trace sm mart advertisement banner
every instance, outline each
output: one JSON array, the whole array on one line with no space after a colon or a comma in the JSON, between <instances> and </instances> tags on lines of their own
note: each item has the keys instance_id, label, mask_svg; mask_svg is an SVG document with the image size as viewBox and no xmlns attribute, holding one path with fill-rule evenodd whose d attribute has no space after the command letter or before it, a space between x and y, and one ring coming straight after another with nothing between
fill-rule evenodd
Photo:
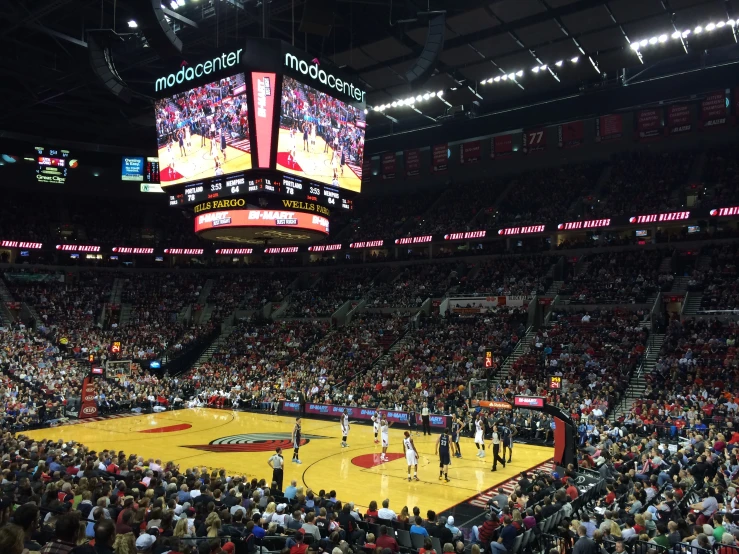
<instances>
[{"instance_id":1,"label":"sm mart advertisement banner","mask_svg":"<svg viewBox=\"0 0 739 554\"><path fill-rule=\"evenodd\" d=\"M319 415L333 417L337 418L346 411L351 419L365 421L369 421L377 410L369 408L353 407L337 405L306 403L305 408L305 415ZM396 423L408 425L408 413L389 410L381 410L390 423ZM450 416L444 415L432 414L430 417L430 426L438 428L448 428L451 422ZM300 404L296 402L290 402L286 401L282 403L282 411L289 413L300 413ZM421 417L419 413L416 416L416 423L421 426Z\"/></svg>"},{"instance_id":2,"label":"sm mart advertisement banner","mask_svg":"<svg viewBox=\"0 0 739 554\"><path fill-rule=\"evenodd\" d=\"M496 296L494 297L464 297L450 298L448 306L453 313L466 314L473 314L486 313L489 309L502 306L519 307L527 307L534 296Z\"/></svg>"}]
</instances>

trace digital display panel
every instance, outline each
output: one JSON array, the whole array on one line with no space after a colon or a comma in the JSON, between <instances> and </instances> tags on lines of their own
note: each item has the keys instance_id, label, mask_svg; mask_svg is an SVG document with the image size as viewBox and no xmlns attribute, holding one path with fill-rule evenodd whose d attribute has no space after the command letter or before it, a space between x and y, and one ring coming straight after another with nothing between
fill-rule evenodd
<instances>
[{"instance_id":1,"label":"digital display panel","mask_svg":"<svg viewBox=\"0 0 739 554\"><path fill-rule=\"evenodd\" d=\"M541 397L515 396L514 399L514 406L524 408L543 408L545 404L545 398Z\"/></svg>"},{"instance_id":2,"label":"digital display panel","mask_svg":"<svg viewBox=\"0 0 739 554\"><path fill-rule=\"evenodd\" d=\"M363 161L366 123L364 111L289 77L283 76L277 156L277 170L355 192L360 192Z\"/></svg>"},{"instance_id":3,"label":"digital display panel","mask_svg":"<svg viewBox=\"0 0 739 554\"><path fill-rule=\"evenodd\" d=\"M252 168L245 75L240 73L155 101L155 109L158 146L159 177L162 187L224 175Z\"/></svg>"},{"instance_id":4,"label":"digital display panel","mask_svg":"<svg viewBox=\"0 0 739 554\"><path fill-rule=\"evenodd\" d=\"M36 178L38 182L45 183L64 184L67 178L69 168L73 168L77 166L77 160L71 160L69 150L40 147L36 147L37 157Z\"/></svg>"},{"instance_id":5,"label":"digital display panel","mask_svg":"<svg viewBox=\"0 0 739 554\"><path fill-rule=\"evenodd\" d=\"M145 163L143 157L123 157L122 159L121 180L126 181L143 182L144 178L144 167Z\"/></svg>"}]
</instances>

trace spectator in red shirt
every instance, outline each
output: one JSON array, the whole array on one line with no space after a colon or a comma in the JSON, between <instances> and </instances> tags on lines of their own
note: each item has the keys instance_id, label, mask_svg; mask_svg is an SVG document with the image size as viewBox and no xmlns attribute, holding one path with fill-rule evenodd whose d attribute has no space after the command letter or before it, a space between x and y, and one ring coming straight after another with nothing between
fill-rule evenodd
<instances>
[{"instance_id":1,"label":"spectator in red shirt","mask_svg":"<svg viewBox=\"0 0 739 554\"><path fill-rule=\"evenodd\" d=\"M567 484L566 492L569 497L571 501L575 501L579 497L579 492L572 479L568 479Z\"/></svg>"},{"instance_id":2,"label":"spectator in red shirt","mask_svg":"<svg viewBox=\"0 0 739 554\"><path fill-rule=\"evenodd\" d=\"M380 548L388 548L395 553L399 552L399 546L395 538L388 535L387 527L383 524L380 528L380 536L376 540L376 546Z\"/></svg>"}]
</instances>

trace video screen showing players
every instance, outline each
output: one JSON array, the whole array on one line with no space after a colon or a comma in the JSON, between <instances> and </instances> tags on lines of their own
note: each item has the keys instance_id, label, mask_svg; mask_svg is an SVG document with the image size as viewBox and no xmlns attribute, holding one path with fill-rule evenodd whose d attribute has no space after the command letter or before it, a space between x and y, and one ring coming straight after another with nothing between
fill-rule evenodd
<instances>
[{"instance_id":1,"label":"video screen showing players","mask_svg":"<svg viewBox=\"0 0 739 554\"><path fill-rule=\"evenodd\" d=\"M245 75L242 73L194 88L155 102L161 186L167 186L251 169L251 148L249 135Z\"/></svg>"},{"instance_id":2,"label":"video screen showing players","mask_svg":"<svg viewBox=\"0 0 739 554\"><path fill-rule=\"evenodd\" d=\"M285 172L356 192L360 192L365 138L365 112L285 75L283 79L277 159L277 169Z\"/></svg>"}]
</instances>

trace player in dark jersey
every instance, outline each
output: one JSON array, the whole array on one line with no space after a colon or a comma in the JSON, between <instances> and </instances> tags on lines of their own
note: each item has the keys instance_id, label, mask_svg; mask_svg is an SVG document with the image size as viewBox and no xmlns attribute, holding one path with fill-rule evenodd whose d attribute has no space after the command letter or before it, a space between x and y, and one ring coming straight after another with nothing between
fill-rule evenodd
<instances>
[{"instance_id":1,"label":"player in dark jersey","mask_svg":"<svg viewBox=\"0 0 739 554\"><path fill-rule=\"evenodd\" d=\"M439 456L440 464L440 470L439 481L443 477L446 482L449 482L448 473L448 467L450 464L450 438L445 428L437 439L436 446L436 452Z\"/></svg>"},{"instance_id":2,"label":"player in dark jersey","mask_svg":"<svg viewBox=\"0 0 739 554\"><path fill-rule=\"evenodd\" d=\"M292 460L293 463L302 464L299 458L299 449L301 441L301 419L302 418L298 417L295 424L292 435L292 439L294 450Z\"/></svg>"},{"instance_id":3,"label":"player in dark jersey","mask_svg":"<svg viewBox=\"0 0 739 554\"><path fill-rule=\"evenodd\" d=\"M415 408L409 404L408 411L408 419L409 429L411 433L415 432L416 435L419 435L417 428L417 421Z\"/></svg>"},{"instance_id":4,"label":"player in dark jersey","mask_svg":"<svg viewBox=\"0 0 739 554\"><path fill-rule=\"evenodd\" d=\"M455 415L452 420L452 430L451 435L452 447L455 451L454 456L460 458L462 457L459 443L461 432L462 424L458 417Z\"/></svg>"}]
</instances>

